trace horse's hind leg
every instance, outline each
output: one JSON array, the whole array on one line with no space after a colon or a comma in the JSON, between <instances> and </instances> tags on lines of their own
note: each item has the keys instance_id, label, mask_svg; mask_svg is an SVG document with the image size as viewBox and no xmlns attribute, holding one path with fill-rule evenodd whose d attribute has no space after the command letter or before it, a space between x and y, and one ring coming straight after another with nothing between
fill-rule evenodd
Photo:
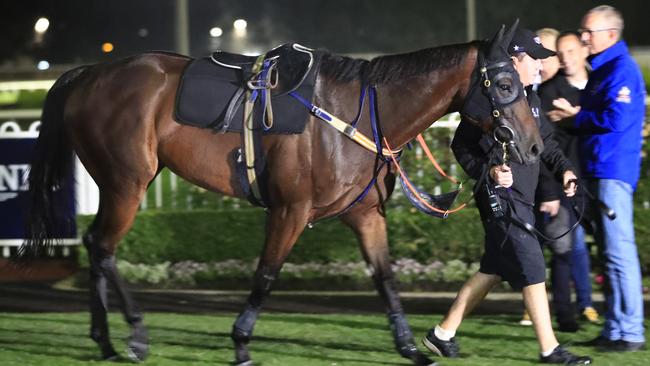
<instances>
[{"instance_id":1,"label":"horse's hind leg","mask_svg":"<svg viewBox=\"0 0 650 366\"><path fill-rule=\"evenodd\" d=\"M124 316L132 331L127 350L129 357L135 360L143 360L148 355L148 337L146 329L142 322L143 315L138 311L117 271L115 259L115 253L119 240L126 234L133 222L140 199L146 188L142 187L137 194L128 195L123 192L117 193L102 191L99 211L89 230L84 236L84 243L89 253L90 271L90 286L91 338L97 342L101 350L103 359L114 359L117 355L110 341L107 319L108 298L106 282L110 282L120 299Z\"/></svg>"},{"instance_id":2,"label":"horse's hind leg","mask_svg":"<svg viewBox=\"0 0 650 366\"><path fill-rule=\"evenodd\" d=\"M298 238L303 231L307 223L307 210L302 208L278 208L271 211L267 219L265 246L254 276L253 288L244 309L240 314L233 325L231 336L235 346L235 365L242 366L253 365L247 348L253 333L253 329L264 300L270 293L272 285L277 278L284 261Z\"/></svg>"},{"instance_id":3,"label":"horse's hind leg","mask_svg":"<svg viewBox=\"0 0 650 366\"><path fill-rule=\"evenodd\" d=\"M365 210L356 210L342 217L343 222L352 228L359 240L365 261L370 265L373 271L372 277L377 290L385 304L387 315L397 350L401 356L411 359L416 365L432 365L436 364L416 348L411 330L404 313L397 289L390 262L385 218L381 214L376 207Z\"/></svg>"}]
</instances>

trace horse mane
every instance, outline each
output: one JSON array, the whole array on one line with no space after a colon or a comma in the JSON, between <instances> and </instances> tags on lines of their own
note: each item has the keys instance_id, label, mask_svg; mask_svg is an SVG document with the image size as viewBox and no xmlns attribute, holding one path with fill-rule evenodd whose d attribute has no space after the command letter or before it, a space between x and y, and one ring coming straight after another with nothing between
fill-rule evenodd
<instances>
[{"instance_id":1,"label":"horse mane","mask_svg":"<svg viewBox=\"0 0 650 366\"><path fill-rule=\"evenodd\" d=\"M468 43L456 44L424 49L408 53L375 57L369 61L364 59L356 59L329 53L325 53L321 61L320 73L340 82L348 82L359 80L365 83L381 84L420 75L438 69L455 67L462 63L472 47L480 48L484 45L485 41L474 41Z\"/></svg>"}]
</instances>

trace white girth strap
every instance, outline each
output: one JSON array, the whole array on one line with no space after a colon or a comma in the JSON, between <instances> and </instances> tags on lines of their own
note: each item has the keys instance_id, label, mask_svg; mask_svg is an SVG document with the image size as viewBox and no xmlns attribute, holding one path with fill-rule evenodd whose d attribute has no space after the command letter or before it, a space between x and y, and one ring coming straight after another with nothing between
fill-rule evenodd
<instances>
[{"instance_id":1,"label":"white girth strap","mask_svg":"<svg viewBox=\"0 0 650 366\"><path fill-rule=\"evenodd\" d=\"M255 170L255 150L253 134L253 116L254 102L251 98L252 91L249 88L246 93L246 100L244 108L244 119L243 123L244 145L246 169L247 177L251 192L254 198L259 202L264 202L262 198ZM257 75L260 71L262 67L265 55L264 53L257 58L252 70L253 75ZM267 105L270 105L270 100L267 100ZM265 92L263 89L259 92Z\"/></svg>"}]
</instances>

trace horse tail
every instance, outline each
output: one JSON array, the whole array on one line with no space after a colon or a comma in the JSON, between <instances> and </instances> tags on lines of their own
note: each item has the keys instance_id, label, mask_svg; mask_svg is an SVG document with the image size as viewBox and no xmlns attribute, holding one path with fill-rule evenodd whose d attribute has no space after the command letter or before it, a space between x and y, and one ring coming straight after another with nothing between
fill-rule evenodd
<instances>
[{"instance_id":1,"label":"horse tail","mask_svg":"<svg viewBox=\"0 0 650 366\"><path fill-rule=\"evenodd\" d=\"M25 258L33 257L45 252L53 243L55 234L63 232L68 233L73 228L75 217L67 217L62 213L70 211L63 209L68 202L55 192L64 189L66 184L70 184L69 174L73 165L73 150L63 124L65 103L73 87L75 79L85 70L87 66L82 66L66 72L56 81L47 94L42 112L40 131L33 153L28 181L29 186L27 214L25 220L25 239L18 253L18 257Z\"/></svg>"}]
</instances>

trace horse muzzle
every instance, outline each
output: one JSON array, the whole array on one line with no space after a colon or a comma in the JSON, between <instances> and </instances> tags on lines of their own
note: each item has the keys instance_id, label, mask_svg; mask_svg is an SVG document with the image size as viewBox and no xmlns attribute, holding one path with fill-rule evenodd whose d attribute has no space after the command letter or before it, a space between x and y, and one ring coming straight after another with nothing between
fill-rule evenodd
<instances>
[{"instance_id":1,"label":"horse muzzle","mask_svg":"<svg viewBox=\"0 0 650 366\"><path fill-rule=\"evenodd\" d=\"M493 136L496 141L503 146L506 151L508 159L521 164L532 164L536 163L543 149L543 145L540 140L540 143L535 142L525 151L521 151L522 144L516 142L517 136L515 130L504 122L500 121L493 131Z\"/></svg>"}]
</instances>

